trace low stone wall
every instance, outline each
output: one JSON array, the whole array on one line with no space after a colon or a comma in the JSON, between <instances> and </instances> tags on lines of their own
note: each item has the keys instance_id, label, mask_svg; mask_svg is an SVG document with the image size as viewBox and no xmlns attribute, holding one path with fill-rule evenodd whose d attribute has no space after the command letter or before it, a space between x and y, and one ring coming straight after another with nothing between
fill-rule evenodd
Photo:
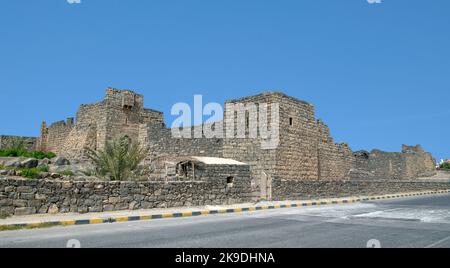
<instances>
[{"instance_id":1,"label":"low stone wall","mask_svg":"<svg viewBox=\"0 0 450 268\"><path fill-rule=\"evenodd\" d=\"M274 200L302 200L316 198L328 198L343 197L361 195L377 195L390 194L414 191L437 190L443 190L450 189L450 180L413 180L407 181L403 180L399 181L373 180L338 181L304 181L286 180L274 179L272 187L273 192L272 196Z\"/></svg>"},{"instance_id":2,"label":"low stone wall","mask_svg":"<svg viewBox=\"0 0 450 268\"><path fill-rule=\"evenodd\" d=\"M251 180L243 179L234 181L233 186L228 185L226 180L211 180L199 182L106 182L102 181L94 182L79 182L44 180L7 179L0 179L0 212L12 215L26 215L38 213L64 213L73 212L80 213L135 209L144 209L189 206L214 205L248 202L251 197Z\"/></svg>"},{"instance_id":3,"label":"low stone wall","mask_svg":"<svg viewBox=\"0 0 450 268\"><path fill-rule=\"evenodd\" d=\"M235 180L231 187L226 180L222 180L167 182L111 182L99 181L91 182L19 179L13 178L2 178L0 182L0 210L1 214L18 215L27 215L39 213L66 213L70 212L79 213L110 211L209 205L222 205L252 201L251 180L247 179ZM357 181L302 181L274 179L272 189L273 200L301 200L319 198L329 198L362 195L373 195L390 194L414 191L437 190L443 190L450 189L450 180L378 181L361 180Z\"/></svg>"}]
</instances>

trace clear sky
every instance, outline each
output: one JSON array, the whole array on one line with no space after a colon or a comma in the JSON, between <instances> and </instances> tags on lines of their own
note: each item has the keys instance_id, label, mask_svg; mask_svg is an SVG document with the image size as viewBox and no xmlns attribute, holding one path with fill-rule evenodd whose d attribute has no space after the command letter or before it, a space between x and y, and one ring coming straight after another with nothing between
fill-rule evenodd
<instances>
[{"instance_id":1,"label":"clear sky","mask_svg":"<svg viewBox=\"0 0 450 268\"><path fill-rule=\"evenodd\" d=\"M222 102L227 99L254 94L268 90L278 90L315 104L318 119L323 119L329 126L336 142L348 142L353 150L378 148L389 151L399 151L402 143L421 144L437 158L450 157L450 0L385 0L380 4L370 4L365 0L111 0L82 0L81 4L68 4L66 0L13 0L0 2L0 134L38 135L41 120L45 120L49 123L74 116L79 104L96 102L102 99L107 87L132 89L146 96L146 106L165 112L167 123L171 123L170 109L175 102L193 102L193 94L204 94L204 101Z\"/></svg>"}]
</instances>

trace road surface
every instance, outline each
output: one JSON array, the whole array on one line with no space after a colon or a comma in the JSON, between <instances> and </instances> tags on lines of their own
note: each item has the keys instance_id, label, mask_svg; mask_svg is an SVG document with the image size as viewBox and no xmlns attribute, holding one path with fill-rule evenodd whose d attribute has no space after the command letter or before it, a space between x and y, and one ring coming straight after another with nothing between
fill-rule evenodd
<instances>
[{"instance_id":1,"label":"road surface","mask_svg":"<svg viewBox=\"0 0 450 268\"><path fill-rule=\"evenodd\" d=\"M82 247L132 247L209 248L277 248L292 247L296 248L311 247L367 247L368 241L373 245L390 248L405 247L443 247L450 248L450 195L437 195L433 196L329 206L270 210L254 212L156 220L148 221L93 225L62 227L43 229L0 232L0 247L43 247L62 248L75 241Z\"/></svg>"}]
</instances>

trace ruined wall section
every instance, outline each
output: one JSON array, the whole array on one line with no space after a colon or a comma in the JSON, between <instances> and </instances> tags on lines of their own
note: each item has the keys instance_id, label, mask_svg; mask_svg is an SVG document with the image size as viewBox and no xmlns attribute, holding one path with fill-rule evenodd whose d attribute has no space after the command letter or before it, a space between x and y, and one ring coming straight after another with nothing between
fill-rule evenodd
<instances>
[{"instance_id":1,"label":"ruined wall section","mask_svg":"<svg viewBox=\"0 0 450 268\"><path fill-rule=\"evenodd\" d=\"M405 153L406 165L406 172L405 170L406 176L404 177L410 178L425 177L434 176L436 173L436 163L433 158L431 154L426 152L419 153Z\"/></svg>"},{"instance_id":2,"label":"ruined wall section","mask_svg":"<svg viewBox=\"0 0 450 268\"><path fill-rule=\"evenodd\" d=\"M350 179L349 174L355 164L356 159L355 158L352 151L347 144L343 143L339 144L334 143L332 136L330 134L329 128L321 120L317 121L318 131L318 150L319 172L319 180L346 180Z\"/></svg>"},{"instance_id":3,"label":"ruined wall section","mask_svg":"<svg viewBox=\"0 0 450 268\"><path fill-rule=\"evenodd\" d=\"M62 150L59 155L63 156L69 159L86 159L86 149L96 150L97 146L97 129L94 127L84 129L80 129L74 128L66 138L65 144L62 146Z\"/></svg>"},{"instance_id":4,"label":"ruined wall section","mask_svg":"<svg viewBox=\"0 0 450 268\"><path fill-rule=\"evenodd\" d=\"M354 153L356 157L355 168L351 174L353 179L374 179L393 180L416 179L414 178L433 176L436 172L436 168L431 154L423 151L419 152L403 152L399 153L385 152L378 150L374 150L370 153L362 151Z\"/></svg>"},{"instance_id":5,"label":"ruined wall section","mask_svg":"<svg viewBox=\"0 0 450 268\"><path fill-rule=\"evenodd\" d=\"M85 148L96 149L103 149L108 141L120 136L127 136L133 141L139 141L140 124L145 124L163 126L163 113L149 109L143 109L144 101L143 96L128 90L120 90L108 88L106 92L106 96L104 100L98 103L93 104L81 105L77 113L77 121L75 125L73 117L66 121L56 122L47 128L44 121L41 131L41 136L38 141L38 148L43 151L52 151L60 155L70 158L84 158L85 153Z\"/></svg>"},{"instance_id":6,"label":"ruined wall section","mask_svg":"<svg viewBox=\"0 0 450 268\"><path fill-rule=\"evenodd\" d=\"M57 154L64 154L63 147L65 145L66 139L74 128L74 118L70 118L65 121L59 121L50 125L47 129L47 138L45 151L49 151L54 152Z\"/></svg>"}]
</instances>

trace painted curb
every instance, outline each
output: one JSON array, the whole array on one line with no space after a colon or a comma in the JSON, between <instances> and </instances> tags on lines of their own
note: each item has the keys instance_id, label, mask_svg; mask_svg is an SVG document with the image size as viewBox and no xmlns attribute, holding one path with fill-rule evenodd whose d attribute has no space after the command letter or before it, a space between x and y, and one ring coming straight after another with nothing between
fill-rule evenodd
<instances>
[{"instance_id":1,"label":"painted curb","mask_svg":"<svg viewBox=\"0 0 450 268\"><path fill-rule=\"evenodd\" d=\"M53 221L36 223L13 224L5 225L0 225L0 231L24 229L30 229L45 228L59 226L68 226L79 225L98 224L122 222L127 222L173 218L190 217L208 215L225 214L277 209L290 208L295 208L315 206L356 203L366 201L380 200L429 195L442 194L450 193L450 190L441 190L439 191L434 191L416 192L397 194L374 196L354 197L333 199L331 200L314 200L272 205L265 205L249 207L229 209L209 210L204 210L188 211L175 213L155 214L136 216L111 217L107 218L95 218L76 220Z\"/></svg>"}]
</instances>

